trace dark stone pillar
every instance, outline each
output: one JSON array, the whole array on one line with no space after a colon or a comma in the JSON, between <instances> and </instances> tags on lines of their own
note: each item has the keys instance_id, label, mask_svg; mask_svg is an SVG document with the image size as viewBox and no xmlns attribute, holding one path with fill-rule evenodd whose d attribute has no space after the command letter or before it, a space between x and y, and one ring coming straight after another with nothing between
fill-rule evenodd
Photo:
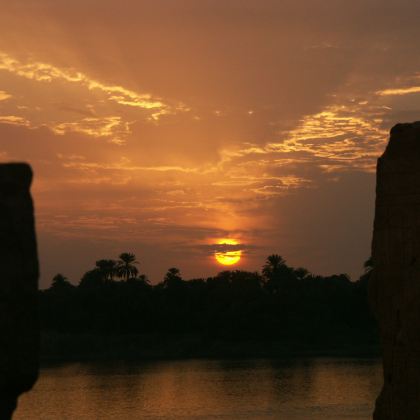
<instances>
[{"instance_id":1,"label":"dark stone pillar","mask_svg":"<svg viewBox=\"0 0 420 420\"><path fill-rule=\"evenodd\" d=\"M420 122L410 124L398 124L392 129L389 143L383 156L378 160L377 175L376 209L372 252L374 269L369 287L370 300L379 324L383 348L384 386L376 404L374 420L413 420L420 419Z\"/></svg>"},{"instance_id":2,"label":"dark stone pillar","mask_svg":"<svg viewBox=\"0 0 420 420\"><path fill-rule=\"evenodd\" d=\"M30 187L32 179L32 170L27 164L1 164L0 169L0 322L0 420L10 419L16 404L17 399L20 394L31 389L37 379L38 371L39 334L37 306L38 261L34 223L33 203L30 194Z\"/></svg>"}]
</instances>

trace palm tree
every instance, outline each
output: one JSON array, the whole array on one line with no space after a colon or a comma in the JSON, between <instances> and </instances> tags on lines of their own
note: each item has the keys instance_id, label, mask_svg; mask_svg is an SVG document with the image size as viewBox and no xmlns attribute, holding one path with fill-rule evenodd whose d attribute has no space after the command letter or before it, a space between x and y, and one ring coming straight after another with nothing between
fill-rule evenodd
<instances>
[{"instance_id":1,"label":"palm tree","mask_svg":"<svg viewBox=\"0 0 420 420\"><path fill-rule=\"evenodd\" d=\"M79 284L79 287L88 289L92 289L92 290L100 288L104 283L104 275L102 271L98 268L95 268L85 273L82 277Z\"/></svg>"},{"instance_id":2,"label":"palm tree","mask_svg":"<svg viewBox=\"0 0 420 420\"><path fill-rule=\"evenodd\" d=\"M263 267L262 272L265 279L265 285L267 289L272 293L278 293L286 288L292 284L297 278L297 277L292 268L288 267L285 260L281 256L277 254L273 254L268 257L264 266Z\"/></svg>"},{"instance_id":3,"label":"palm tree","mask_svg":"<svg viewBox=\"0 0 420 420\"><path fill-rule=\"evenodd\" d=\"M96 268L103 274L104 278L104 279L112 281L115 274L117 274L117 265L118 265L116 261L111 259L102 259L97 261L96 262Z\"/></svg>"},{"instance_id":4,"label":"palm tree","mask_svg":"<svg viewBox=\"0 0 420 420\"><path fill-rule=\"evenodd\" d=\"M165 276L163 283L164 287L167 288L172 289L170 288L175 288L181 285L183 282L182 278L180 274L180 269L174 267L169 269Z\"/></svg>"},{"instance_id":5,"label":"palm tree","mask_svg":"<svg viewBox=\"0 0 420 420\"><path fill-rule=\"evenodd\" d=\"M269 279L276 275L285 264L285 260L279 255L277 254L273 254L269 256L268 256L262 270L263 275L268 279Z\"/></svg>"},{"instance_id":6,"label":"palm tree","mask_svg":"<svg viewBox=\"0 0 420 420\"><path fill-rule=\"evenodd\" d=\"M128 281L132 275L134 277L138 274L138 270L135 264L139 264L134 254L130 253L123 253L119 255L119 260L117 263L117 272L120 277L124 278Z\"/></svg>"}]
</instances>

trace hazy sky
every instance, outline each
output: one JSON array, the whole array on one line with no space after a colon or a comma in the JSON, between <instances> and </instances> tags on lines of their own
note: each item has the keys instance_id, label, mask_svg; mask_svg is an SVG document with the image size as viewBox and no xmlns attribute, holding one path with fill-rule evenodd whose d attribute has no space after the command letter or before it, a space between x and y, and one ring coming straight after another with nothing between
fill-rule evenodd
<instances>
[{"instance_id":1,"label":"hazy sky","mask_svg":"<svg viewBox=\"0 0 420 420\"><path fill-rule=\"evenodd\" d=\"M212 244L225 237L241 242L244 255L237 268L258 271L269 253L279 253L293 266L304 266L316 273L346 272L356 278L369 254L372 227L376 159L384 149L390 127L398 121L420 120L420 2L413 0L292 0L152 0L148 1L72 0L0 0L0 156L3 161L28 160L35 170L34 192L43 286L48 285L53 275L60 271L77 284L82 273L92 267L96 259L116 257L122 251L133 251L141 262L140 269L154 282L160 281L168 267L178 266L185 278L212 275L224 269L214 261Z\"/></svg>"}]
</instances>

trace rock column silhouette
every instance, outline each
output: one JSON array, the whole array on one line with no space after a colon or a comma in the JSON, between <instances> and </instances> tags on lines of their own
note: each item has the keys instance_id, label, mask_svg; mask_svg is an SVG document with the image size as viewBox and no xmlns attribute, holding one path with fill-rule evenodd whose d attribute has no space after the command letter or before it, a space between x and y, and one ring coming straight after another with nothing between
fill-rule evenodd
<instances>
[{"instance_id":1,"label":"rock column silhouette","mask_svg":"<svg viewBox=\"0 0 420 420\"><path fill-rule=\"evenodd\" d=\"M29 191L32 179L32 170L27 164L1 164L0 169L0 265L1 269L0 284L0 420L7 420L11 418L19 395L31 389L38 377L39 332L37 312L37 298L38 264L32 200Z\"/></svg>"},{"instance_id":2,"label":"rock column silhouette","mask_svg":"<svg viewBox=\"0 0 420 420\"><path fill-rule=\"evenodd\" d=\"M380 395L377 400L374 416L374 420L411 420L420 419L420 122L408 124L399 124L392 128L389 143L384 153L378 160L377 173L376 209L372 249L373 263L373 272L369 287L370 300L379 323L383 349L384 385Z\"/></svg>"}]
</instances>

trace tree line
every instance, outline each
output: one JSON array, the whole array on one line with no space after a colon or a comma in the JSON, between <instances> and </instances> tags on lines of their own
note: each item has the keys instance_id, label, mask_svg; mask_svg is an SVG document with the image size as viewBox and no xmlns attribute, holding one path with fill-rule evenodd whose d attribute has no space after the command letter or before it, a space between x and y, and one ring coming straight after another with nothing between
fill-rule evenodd
<instances>
[{"instance_id":1,"label":"tree line","mask_svg":"<svg viewBox=\"0 0 420 420\"><path fill-rule=\"evenodd\" d=\"M292 346L316 347L325 346L368 344L376 343L376 325L367 301L367 285L372 268L370 259L365 263L365 271L358 281L352 282L346 274L326 276L315 275L303 268L293 268L279 255L273 254L267 258L260 273L237 270L223 271L213 277L184 280L178 268L170 268L160 283L151 285L146 275L139 273L139 264L134 254L126 252L121 254L117 260L102 259L97 261L94 268L85 273L76 287L61 274L55 276L50 287L40 292L40 317L42 329L50 332L69 333L191 335L222 340L262 340L288 343Z\"/></svg>"}]
</instances>

